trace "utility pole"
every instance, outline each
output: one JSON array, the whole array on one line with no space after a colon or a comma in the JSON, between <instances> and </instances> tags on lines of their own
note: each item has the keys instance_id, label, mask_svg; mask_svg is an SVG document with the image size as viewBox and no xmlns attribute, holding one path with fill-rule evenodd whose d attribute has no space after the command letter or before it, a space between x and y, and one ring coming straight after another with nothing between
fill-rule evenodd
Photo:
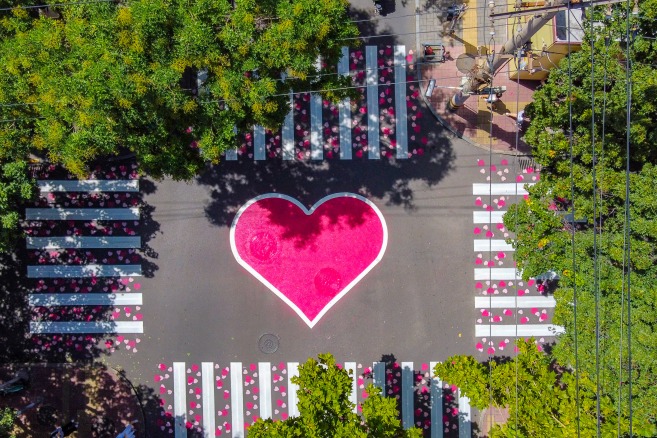
<instances>
[{"instance_id":1,"label":"utility pole","mask_svg":"<svg viewBox=\"0 0 657 438\"><path fill-rule=\"evenodd\" d=\"M462 87L450 100L448 106L450 110L454 111L463 106L471 94L478 92L486 85L490 88L490 84L497 70L505 64L509 59L515 55L516 50L521 48L530 41L534 34L546 24L550 22L560 10L607 4L619 3L624 0L591 0L585 3L572 0L547 0L546 5L536 9L536 13L506 42L498 53L492 52L484 67L476 66L468 73L467 78ZM491 12L490 16L492 21L497 17L509 18L520 15L527 15L533 11L521 10L498 14ZM495 3L491 0L488 7L492 10Z\"/></svg>"}]
</instances>

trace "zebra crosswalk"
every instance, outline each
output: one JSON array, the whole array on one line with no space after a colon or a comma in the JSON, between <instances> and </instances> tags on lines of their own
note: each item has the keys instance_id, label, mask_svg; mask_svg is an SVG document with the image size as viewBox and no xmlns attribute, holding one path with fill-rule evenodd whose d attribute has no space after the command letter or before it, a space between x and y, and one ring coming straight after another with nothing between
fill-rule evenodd
<instances>
[{"instance_id":1,"label":"zebra crosswalk","mask_svg":"<svg viewBox=\"0 0 657 438\"><path fill-rule=\"evenodd\" d=\"M335 112L325 111L331 104L323 101L319 94L309 92L304 99L298 94L290 94L290 110L279 133L272 133L257 125L252 128L252 132L245 133L246 140L242 147L226 151L224 160L231 161L248 158L258 161L279 157L285 160L322 160L338 156L340 160L351 160L355 157L377 160L383 157L394 157L401 160L409 158L409 139L414 142L414 136L409 137L409 120L407 113L409 106L416 108L414 101L418 99L417 92L407 93L407 89L415 89L407 81L407 57L405 45L389 46L366 46L364 52L360 50L350 51L348 47L342 47L342 55L337 66L337 74L352 77L362 95L357 101L346 97L336 105ZM334 139L332 132L338 133ZM280 137L280 145L276 138ZM415 122L410 122L415 127Z\"/></svg>"},{"instance_id":2,"label":"zebra crosswalk","mask_svg":"<svg viewBox=\"0 0 657 438\"><path fill-rule=\"evenodd\" d=\"M159 424L162 431L178 438L193 436L213 437L218 436L243 437L248 436L248 427L260 418L282 420L299 415L297 392L298 388L292 380L298 373L299 362L281 362L277 364L262 362L247 364L233 361L223 366L213 362L192 363L174 362L169 364L159 363L154 379L158 383L164 409L163 417ZM422 363L417 371L413 362L390 363L375 362L367 366L354 362L345 362L341 366L350 373L352 384L349 399L354 405L354 412L359 412L359 405L367 396L364 389L370 381L381 389L386 396L398 398L403 428L420 427L425 431L425 437L442 438L446 435L472 436L470 400L459 393L458 388L446 384L432 374L437 362Z\"/></svg>"},{"instance_id":3,"label":"zebra crosswalk","mask_svg":"<svg viewBox=\"0 0 657 438\"><path fill-rule=\"evenodd\" d=\"M481 175L486 175L486 182L472 184L472 191L477 209L473 210L475 266L473 271L476 291L475 306L478 316L475 326L476 350L485 351L490 355L502 351L513 339L535 337L541 343L562 333L564 328L550 323L551 316L556 306L554 297L541 295L536 287L538 282L534 279L524 282L520 271L516 269L513 259L514 248L512 243L508 243L510 236L504 225L503 218L507 206L528 196L528 188L535 184L539 177L538 173L531 167L523 169L518 175L511 175L509 161L505 158L501 158L498 163L486 163L482 160L477 160ZM513 182L506 181L508 176Z\"/></svg>"},{"instance_id":4,"label":"zebra crosswalk","mask_svg":"<svg viewBox=\"0 0 657 438\"><path fill-rule=\"evenodd\" d=\"M111 166L105 171L97 171L99 178L81 180L73 179L54 166L35 170L40 196L34 207L26 208L24 225L28 255L27 277L32 287L27 299L34 318L30 323L30 333L35 335L143 334L143 323L140 313L127 311L126 319L121 319L116 310L117 306L138 310L143 303L143 294L136 291L142 286L134 281L142 275L141 259L138 253L142 243L137 231L141 219L139 185L134 162Z\"/></svg>"}]
</instances>

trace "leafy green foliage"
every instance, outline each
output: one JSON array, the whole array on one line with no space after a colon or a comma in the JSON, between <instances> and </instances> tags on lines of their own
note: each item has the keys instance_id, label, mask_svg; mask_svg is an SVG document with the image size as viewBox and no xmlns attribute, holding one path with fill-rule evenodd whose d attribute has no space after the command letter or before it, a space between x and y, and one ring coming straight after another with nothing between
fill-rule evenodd
<instances>
[{"instance_id":1,"label":"leafy green foliage","mask_svg":"<svg viewBox=\"0 0 657 438\"><path fill-rule=\"evenodd\" d=\"M36 188L34 182L29 176L27 163L23 162L15 162L2 165L0 169L0 252L8 252L15 244L18 238L22 235L22 231L20 223L20 206L27 201L33 200L36 195Z\"/></svg>"},{"instance_id":2,"label":"leafy green foliage","mask_svg":"<svg viewBox=\"0 0 657 438\"><path fill-rule=\"evenodd\" d=\"M379 389L371 385L367 389L368 397L362 404L363 417L353 412L355 406L348 400L351 391L352 379L347 371L337 366L331 354L320 354L317 360L310 358L306 363L299 366L299 375L291 380L298 385L298 407L300 415L280 421L258 419L248 430L249 437L264 437L271 438L280 437L333 438L378 437L422 437L421 431L417 429L403 430L399 418L395 399L382 397Z\"/></svg>"},{"instance_id":3,"label":"leafy green foliage","mask_svg":"<svg viewBox=\"0 0 657 438\"><path fill-rule=\"evenodd\" d=\"M319 56L326 65L337 65L341 46L356 43L357 27L348 20L346 0L236 1L234 9L229 0L135 0L122 5L114 2L61 6L56 9L60 19L51 19L19 8L4 12L0 17L0 107L3 121L0 125L0 162L10 156L26 158L31 151L63 165L81 177L92 160L128 150L136 154L143 170L155 177L167 175L182 179L192 178L208 162L217 162L224 150L236 146L235 126L239 130L250 129L255 123L274 129L281 125L289 108L289 92L332 89L349 83L349 79L332 74L321 75L317 63ZM198 71L207 71L207 78L196 94L196 75ZM347 91L324 91L324 97L335 99L345 95Z\"/></svg>"},{"instance_id":4,"label":"leafy green foliage","mask_svg":"<svg viewBox=\"0 0 657 438\"><path fill-rule=\"evenodd\" d=\"M569 367L579 366L580 372L600 381L600 393L617 404L624 419L629 417L628 385L631 369L634 434L653 437L657 432L657 390L654 383L657 379L657 340L654 335L657 325L657 167L657 103L657 77L653 65L657 60L654 16L657 11L657 2L641 2L636 38L630 47L631 63L627 62L624 22L612 21L584 43L581 51L571 56L571 83L566 59L552 72L546 85L534 95L534 102L525 109L532 120L526 135L535 159L542 167L541 180L530 189L527 200L511 207L504 218L505 225L517 235L514 242L516 259L525 279L552 270L562 276L554 295L557 301L554 322L565 327L552 353L558 362ZM631 64L630 193L629 201L631 224L629 261L624 251L625 237L626 89L626 67ZM627 315L627 266L631 268L631 325ZM591 90L591 40L595 50L593 112ZM599 306L599 348L596 356L596 301ZM593 164L591 121L593 113L596 160ZM628 362L628 326L632 336L632 362ZM575 226L566 217L574 209L579 224ZM569 136L569 102L572 106L572 142ZM619 5L613 12L617 19L625 12ZM596 184L595 193L592 185L594 168ZM573 325L577 311L577 326Z\"/></svg>"},{"instance_id":5,"label":"leafy green foliage","mask_svg":"<svg viewBox=\"0 0 657 438\"><path fill-rule=\"evenodd\" d=\"M494 426L488 436L492 437L568 437L577 436L577 419L578 411L575 381L575 375L554 365L549 356L539 351L533 341L518 340L518 353L515 360L498 361L492 360L486 364L478 363L472 356L454 356L435 366L434 373L443 380L459 387L460 391L471 400L471 404L480 410L492 406L509 409L509 418L505 424ZM579 377L579 412L581 436L596 436L596 402L595 385L585 374ZM615 409L610 398L601 396L602 436L615 436L617 431ZM621 424L621 431L627 430L627 422Z\"/></svg>"},{"instance_id":6,"label":"leafy green foliage","mask_svg":"<svg viewBox=\"0 0 657 438\"><path fill-rule=\"evenodd\" d=\"M0 418L0 438L15 438L15 435L13 433L14 427L14 423L16 418L15 411L9 408L4 408L1 413Z\"/></svg>"}]
</instances>

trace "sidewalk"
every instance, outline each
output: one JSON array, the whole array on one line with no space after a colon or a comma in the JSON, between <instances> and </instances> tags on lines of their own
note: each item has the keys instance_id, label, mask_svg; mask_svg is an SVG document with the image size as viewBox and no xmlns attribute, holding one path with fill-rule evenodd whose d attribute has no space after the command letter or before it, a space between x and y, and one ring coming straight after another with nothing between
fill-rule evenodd
<instances>
[{"instance_id":1,"label":"sidewalk","mask_svg":"<svg viewBox=\"0 0 657 438\"><path fill-rule=\"evenodd\" d=\"M112 438L119 434L128 422L133 422L137 432L136 436L143 436L144 421L139 401L133 392L129 382L119 376L115 370L99 365L78 367L71 364L28 364L26 365L6 365L0 367L0 381L4 382L10 379L18 369L27 369L30 375L30 385L28 389L19 393L5 396L1 398L3 408L8 407L15 410L21 410L31 403L42 401L39 405L29 409L17 418L15 433L17 437L48 437L55 428L71 420L76 420L79 424L79 429L70 437L99 438Z\"/></svg>"},{"instance_id":2,"label":"sidewalk","mask_svg":"<svg viewBox=\"0 0 657 438\"><path fill-rule=\"evenodd\" d=\"M492 124L490 105L486 103L487 96L471 95L464 106L455 111L447 109L448 100L458 91L454 87L460 87L464 73L458 69L457 65L463 69L477 60L477 47L500 47L507 38L506 25L495 25L495 35L491 36L492 27L484 15L486 1L482 0L469 1L469 6L464 15L457 23L456 31L452 36L447 33L449 22L445 21L445 7L439 8L435 5L428 6L424 9L420 21L419 33L421 42L442 42L449 55L444 63L423 63L422 53L417 53L415 61L419 67L418 72L422 97L438 120L456 135L473 144L487 150L492 148L493 152L515 154L530 154L530 147L522 140L523 130L519 132L516 151L516 122L514 118L505 115L506 112L516 113L532 101L532 95L541 82L524 80L519 81L508 79L508 65L501 68L494 77L493 87L505 86L506 90L501 99L494 105L492 113ZM435 79L435 89L430 97L425 96L430 79Z\"/></svg>"}]
</instances>

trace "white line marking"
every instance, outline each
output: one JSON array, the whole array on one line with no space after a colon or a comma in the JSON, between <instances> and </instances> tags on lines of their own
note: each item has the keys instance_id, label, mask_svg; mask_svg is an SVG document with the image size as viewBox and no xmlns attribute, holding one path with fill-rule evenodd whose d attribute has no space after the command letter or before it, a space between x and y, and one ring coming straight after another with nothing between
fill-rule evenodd
<instances>
[{"instance_id":1,"label":"white line marking","mask_svg":"<svg viewBox=\"0 0 657 438\"><path fill-rule=\"evenodd\" d=\"M27 274L28 278L60 278L83 277L118 277L141 276L141 265L91 265L74 266L62 265L31 265L27 267Z\"/></svg>"},{"instance_id":2,"label":"white line marking","mask_svg":"<svg viewBox=\"0 0 657 438\"><path fill-rule=\"evenodd\" d=\"M430 362L431 383L430 386L431 416L430 415L431 423L431 438L443 438L443 383L441 379L434 375L434 369L438 362Z\"/></svg>"},{"instance_id":3,"label":"white line marking","mask_svg":"<svg viewBox=\"0 0 657 438\"><path fill-rule=\"evenodd\" d=\"M293 95L291 91L289 94L289 111L285 117L282 129L282 156L283 160L295 160L294 132L294 114Z\"/></svg>"},{"instance_id":4,"label":"white line marking","mask_svg":"<svg viewBox=\"0 0 657 438\"><path fill-rule=\"evenodd\" d=\"M357 407L358 402L357 399L357 370L355 362L345 362L344 366L345 370L349 373L352 380L352 386L351 391L349 397L350 402L354 405L353 410L354 414L358 412Z\"/></svg>"},{"instance_id":5,"label":"white line marking","mask_svg":"<svg viewBox=\"0 0 657 438\"><path fill-rule=\"evenodd\" d=\"M83 208L74 209L64 208L26 208L25 216L27 220L138 220L140 216L139 208L109 208L105 209Z\"/></svg>"},{"instance_id":6,"label":"white line marking","mask_svg":"<svg viewBox=\"0 0 657 438\"><path fill-rule=\"evenodd\" d=\"M94 334L98 333L119 334L130 334L143 333L143 321L123 321L101 322L86 322L70 321L68 322L30 322L30 332L43 334L47 333L68 334Z\"/></svg>"},{"instance_id":7,"label":"white line marking","mask_svg":"<svg viewBox=\"0 0 657 438\"><path fill-rule=\"evenodd\" d=\"M135 179L133 180L41 180L37 182L40 193L57 192L139 192L139 180Z\"/></svg>"},{"instance_id":8,"label":"white line marking","mask_svg":"<svg viewBox=\"0 0 657 438\"><path fill-rule=\"evenodd\" d=\"M502 195L511 196L520 196L527 195L528 193L524 186L532 186L535 184L533 183L473 183L473 195L476 196Z\"/></svg>"},{"instance_id":9,"label":"white line marking","mask_svg":"<svg viewBox=\"0 0 657 438\"><path fill-rule=\"evenodd\" d=\"M45 237L28 237L26 239L26 245L27 249L44 249L51 250L55 249L74 248L80 249L93 248L141 248L141 238L138 236L118 236L114 237L110 236L99 237L81 236Z\"/></svg>"},{"instance_id":10,"label":"white line marking","mask_svg":"<svg viewBox=\"0 0 657 438\"><path fill-rule=\"evenodd\" d=\"M402 392L401 396L402 406L402 425L404 429L411 429L414 425L414 377L413 362L402 362Z\"/></svg>"},{"instance_id":11,"label":"white line marking","mask_svg":"<svg viewBox=\"0 0 657 438\"><path fill-rule=\"evenodd\" d=\"M395 45L394 50L395 93L396 125L396 132L397 148L396 159L408 159L408 129L406 93L406 53L404 45Z\"/></svg>"},{"instance_id":12,"label":"white line marking","mask_svg":"<svg viewBox=\"0 0 657 438\"><path fill-rule=\"evenodd\" d=\"M522 275L520 272L513 268L475 268L474 273L474 280L511 280L520 279Z\"/></svg>"},{"instance_id":13,"label":"white line marking","mask_svg":"<svg viewBox=\"0 0 657 438\"><path fill-rule=\"evenodd\" d=\"M471 410L469 398L461 394L461 390L458 388L458 432L459 438L472 438Z\"/></svg>"},{"instance_id":14,"label":"white line marking","mask_svg":"<svg viewBox=\"0 0 657 438\"><path fill-rule=\"evenodd\" d=\"M266 160L265 145L265 131L264 127L259 125L254 125L254 139L253 143L254 147L254 160L259 161Z\"/></svg>"},{"instance_id":15,"label":"white line marking","mask_svg":"<svg viewBox=\"0 0 657 438\"><path fill-rule=\"evenodd\" d=\"M299 417L298 402L298 397L297 393L298 389L298 385L292 382L292 378L299 375L299 369L298 371L299 362L289 362L287 370L288 378L288 413L290 417Z\"/></svg>"},{"instance_id":16,"label":"white line marking","mask_svg":"<svg viewBox=\"0 0 657 438\"><path fill-rule=\"evenodd\" d=\"M380 127L379 110L378 81L377 46L366 46L366 84L367 108L368 126L367 130L368 150L368 159L380 159L380 135L379 131Z\"/></svg>"},{"instance_id":17,"label":"white line marking","mask_svg":"<svg viewBox=\"0 0 657 438\"><path fill-rule=\"evenodd\" d=\"M242 368L241 362L231 362L230 365L231 387L230 391L232 418L232 438L244 438L243 393Z\"/></svg>"},{"instance_id":18,"label":"white line marking","mask_svg":"<svg viewBox=\"0 0 657 438\"><path fill-rule=\"evenodd\" d=\"M351 116L351 110L350 99L347 98L339 102L338 106L339 110L339 133L340 155L341 159L349 160L352 159L352 144L351 131L352 127ZM349 75L349 47L342 47L342 56L339 61L338 66L338 73L346 76Z\"/></svg>"},{"instance_id":19,"label":"white line marking","mask_svg":"<svg viewBox=\"0 0 657 438\"><path fill-rule=\"evenodd\" d=\"M480 308L490 309L499 308L530 308L534 307L553 308L556 306L556 300L551 296L546 297L538 296L521 296L517 297L509 296L499 296L485 297L475 297L475 308L479 309Z\"/></svg>"},{"instance_id":20,"label":"white line marking","mask_svg":"<svg viewBox=\"0 0 657 438\"><path fill-rule=\"evenodd\" d=\"M187 438L186 420L187 422L186 389L185 364L184 362L173 362L173 386L174 408L174 419L175 425L174 429L176 438Z\"/></svg>"},{"instance_id":21,"label":"white line marking","mask_svg":"<svg viewBox=\"0 0 657 438\"><path fill-rule=\"evenodd\" d=\"M493 251L497 252L499 251L514 252L513 244L507 244L504 240L498 239L474 239L474 252L480 252Z\"/></svg>"},{"instance_id":22,"label":"white line marking","mask_svg":"<svg viewBox=\"0 0 657 438\"><path fill-rule=\"evenodd\" d=\"M385 383L385 362L373 362L373 385L381 389L381 394L383 397L387 396L386 392Z\"/></svg>"},{"instance_id":23,"label":"white line marking","mask_svg":"<svg viewBox=\"0 0 657 438\"><path fill-rule=\"evenodd\" d=\"M86 306L95 305L104 306L127 305L142 305L142 293L118 293L114 294L100 293L63 293L49 294L33 293L29 295L29 306Z\"/></svg>"},{"instance_id":24,"label":"white line marking","mask_svg":"<svg viewBox=\"0 0 657 438\"><path fill-rule=\"evenodd\" d=\"M214 364L211 362L202 362L201 373L202 371L202 402L203 433L205 438L214 438L216 426L215 419L214 387L215 383L214 378Z\"/></svg>"},{"instance_id":25,"label":"white line marking","mask_svg":"<svg viewBox=\"0 0 657 438\"><path fill-rule=\"evenodd\" d=\"M323 160L323 140L322 117L322 98L320 94L316 93L311 93L310 108L311 130L311 134L310 138L311 144L311 160Z\"/></svg>"},{"instance_id":26,"label":"white line marking","mask_svg":"<svg viewBox=\"0 0 657 438\"><path fill-rule=\"evenodd\" d=\"M228 161L236 161L238 156L237 151L236 149L230 148L232 149L227 149L225 152L225 159Z\"/></svg>"},{"instance_id":27,"label":"white line marking","mask_svg":"<svg viewBox=\"0 0 657 438\"><path fill-rule=\"evenodd\" d=\"M271 364L268 362L259 362L258 364L259 394L260 395L259 399L260 417L264 419L272 418L272 409L271 386L272 381L271 376Z\"/></svg>"},{"instance_id":28,"label":"white line marking","mask_svg":"<svg viewBox=\"0 0 657 438\"><path fill-rule=\"evenodd\" d=\"M492 224L503 223L502 217L507 211L495 211L491 212L481 211L473 211L473 223L478 224Z\"/></svg>"},{"instance_id":29,"label":"white line marking","mask_svg":"<svg viewBox=\"0 0 657 438\"><path fill-rule=\"evenodd\" d=\"M565 331L563 327L551 324L529 324L525 325L475 325L475 337L488 337L492 336L505 337L521 337L538 336L540 337L560 335Z\"/></svg>"},{"instance_id":30,"label":"white line marking","mask_svg":"<svg viewBox=\"0 0 657 438\"><path fill-rule=\"evenodd\" d=\"M311 328L345 295L373 269L382 259L386 249L388 240L388 232L386 222L380 210L369 200L359 195L345 192L339 192L322 198L309 209L308 209L296 199L286 195L275 193L266 194L258 196L246 202L238 211L231 225L230 234L230 246L236 261L257 279L295 311L304 322ZM361 273L338 294L318 313L313 320L310 320L297 305L290 300L280 291L268 281L257 271L250 266L239 254L235 240L235 229L241 215L252 205L262 199L271 198L285 199L300 208L306 215L310 215L320 206L324 203L332 199L340 197L349 197L358 199L370 206L377 215L382 226L383 236L381 249L379 253L369 266L364 269Z\"/></svg>"}]
</instances>

